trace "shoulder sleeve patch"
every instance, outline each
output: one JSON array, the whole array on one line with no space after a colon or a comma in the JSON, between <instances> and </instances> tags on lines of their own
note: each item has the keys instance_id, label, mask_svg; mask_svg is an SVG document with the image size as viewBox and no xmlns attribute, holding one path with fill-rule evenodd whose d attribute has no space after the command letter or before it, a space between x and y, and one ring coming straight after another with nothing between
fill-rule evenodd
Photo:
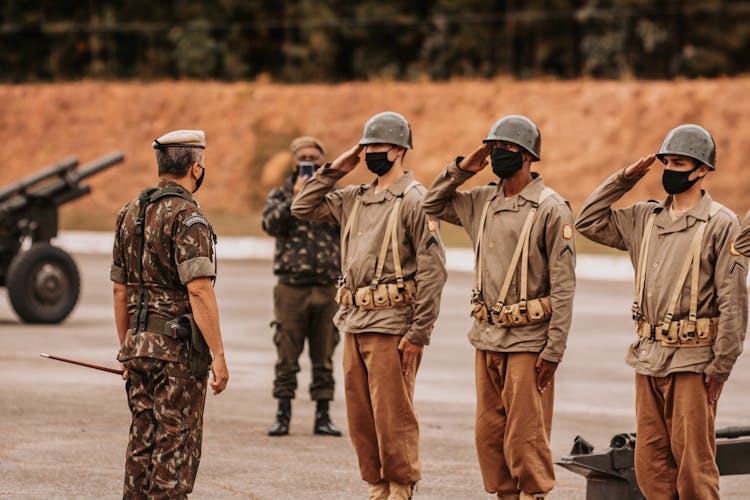
<instances>
[{"instance_id":1,"label":"shoulder sleeve patch","mask_svg":"<svg viewBox=\"0 0 750 500\"><path fill-rule=\"evenodd\" d=\"M208 226L208 222L204 216L200 215L192 215L184 220L183 223L185 226L190 227L195 224L199 223Z\"/></svg>"},{"instance_id":2,"label":"shoulder sleeve patch","mask_svg":"<svg viewBox=\"0 0 750 500\"><path fill-rule=\"evenodd\" d=\"M731 240L730 243L729 252L730 250L731 255L736 256L740 256L740 254L736 249L734 244L734 240Z\"/></svg>"},{"instance_id":3,"label":"shoulder sleeve patch","mask_svg":"<svg viewBox=\"0 0 750 500\"><path fill-rule=\"evenodd\" d=\"M434 233L437 229L437 224L434 219L428 216L427 219L427 223L428 229L429 231Z\"/></svg>"},{"instance_id":4,"label":"shoulder sleeve patch","mask_svg":"<svg viewBox=\"0 0 750 500\"><path fill-rule=\"evenodd\" d=\"M567 240L568 240L572 239L573 235L573 229L571 225L572 224L567 224L567 223L563 225L562 232L562 237Z\"/></svg>"}]
</instances>

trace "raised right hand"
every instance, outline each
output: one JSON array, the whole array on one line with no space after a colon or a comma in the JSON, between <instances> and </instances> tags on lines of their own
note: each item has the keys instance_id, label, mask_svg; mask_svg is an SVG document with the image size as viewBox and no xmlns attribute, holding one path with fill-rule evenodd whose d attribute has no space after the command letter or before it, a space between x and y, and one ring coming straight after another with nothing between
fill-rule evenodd
<instances>
[{"instance_id":1,"label":"raised right hand","mask_svg":"<svg viewBox=\"0 0 750 500\"><path fill-rule=\"evenodd\" d=\"M211 364L211 371L213 375L213 379L210 383L214 395L217 395L226 389L229 377L228 370L224 356L223 355L215 356Z\"/></svg>"},{"instance_id":2,"label":"raised right hand","mask_svg":"<svg viewBox=\"0 0 750 500\"><path fill-rule=\"evenodd\" d=\"M648 173L652 165L656 158L656 154L652 154L641 158L637 161L626 168L624 172L624 176L629 179L635 178L639 179Z\"/></svg>"},{"instance_id":3,"label":"raised right hand","mask_svg":"<svg viewBox=\"0 0 750 500\"><path fill-rule=\"evenodd\" d=\"M477 148L460 162L459 168L467 172L476 173L485 168L487 164L487 158L492 149L492 145L489 143L484 143Z\"/></svg>"},{"instance_id":4,"label":"raised right hand","mask_svg":"<svg viewBox=\"0 0 750 500\"><path fill-rule=\"evenodd\" d=\"M360 154L365 147L362 145L358 144L353 147L342 154L329 166L332 168L347 173L354 169L360 161Z\"/></svg>"}]
</instances>

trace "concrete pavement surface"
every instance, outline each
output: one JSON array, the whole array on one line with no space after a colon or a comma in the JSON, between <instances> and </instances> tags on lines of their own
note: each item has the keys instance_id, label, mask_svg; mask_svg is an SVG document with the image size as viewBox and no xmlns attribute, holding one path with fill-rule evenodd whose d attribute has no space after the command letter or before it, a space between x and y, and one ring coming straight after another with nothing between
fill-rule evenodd
<instances>
[{"instance_id":1,"label":"concrete pavement surface","mask_svg":"<svg viewBox=\"0 0 750 500\"><path fill-rule=\"evenodd\" d=\"M109 260L106 256L77 255L82 277L82 299L71 317L61 326L21 325L0 293L0 476L0 498L119 499L129 420L123 383L118 376L40 358L40 351L116 367L117 342L113 324ZM271 291L275 281L269 261L236 261L221 263L216 287L231 378L226 393L207 397L202 461L192 499L364 499L367 487L359 480L355 455L347 438L312 436L314 404L309 401L310 362L303 353L298 398L293 402L292 435L278 439L265 436L276 410L271 391L275 355L269 323L272 318ZM569 452L575 435L581 434L598 449L606 448L613 434L635 431L633 371L623 363L624 350L633 337L629 316L632 283L580 281L567 354L557 373L552 444L555 459ZM485 499L473 445L474 412L473 349L467 342L470 274L452 272L443 295L442 312L418 375L415 400L420 418L423 474L416 499ZM720 400L717 426L750 425L750 357L741 356ZM558 484L551 499L585 499L585 479L557 466ZM746 499L750 476L730 476L721 478L722 499ZM335 359L338 388L331 412L335 422L346 431L340 348Z\"/></svg>"}]
</instances>

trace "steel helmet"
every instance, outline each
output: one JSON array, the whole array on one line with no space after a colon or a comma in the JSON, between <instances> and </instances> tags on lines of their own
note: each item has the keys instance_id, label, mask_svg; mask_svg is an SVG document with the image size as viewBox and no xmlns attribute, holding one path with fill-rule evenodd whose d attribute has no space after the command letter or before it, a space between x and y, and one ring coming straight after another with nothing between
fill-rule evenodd
<instances>
[{"instance_id":1,"label":"steel helmet","mask_svg":"<svg viewBox=\"0 0 750 500\"><path fill-rule=\"evenodd\" d=\"M708 166L710 170L715 170L716 147L713 139L709 132L700 126L692 124L685 124L677 127L671 130L664 140L659 151L656 156L662 161L664 161L664 156L670 154L674 154L686 156L694 159Z\"/></svg>"},{"instance_id":2,"label":"steel helmet","mask_svg":"<svg viewBox=\"0 0 750 500\"><path fill-rule=\"evenodd\" d=\"M387 111L375 115L366 122L359 144L363 145L381 143L392 144L413 150L411 129L409 123L401 114L395 112Z\"/></svg>"},{"instance_id":3,"label":"steel helmet","mask_svg":"<svg viewBox=\"0 0 750 500\"><path fill-rule=\"evenodd\" d=\"M492 127L489 132L487 138L482 142L499 141L504 141L511 142L521 147L531 154L534 161L540 161L541 145L541 136L538 128L535 123L525 116L517 115L509 115L498 120Z\"/></svg>"}]
</instances>

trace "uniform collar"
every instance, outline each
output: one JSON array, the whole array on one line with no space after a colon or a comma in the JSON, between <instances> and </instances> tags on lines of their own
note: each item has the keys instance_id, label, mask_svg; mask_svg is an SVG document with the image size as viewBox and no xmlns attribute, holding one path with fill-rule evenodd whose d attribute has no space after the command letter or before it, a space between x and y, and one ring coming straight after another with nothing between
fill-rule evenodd
<instances>
[{"instance_id":1,"label":"uniform collar","mask_svg":"<svg viewBox=\"0 0 750 500\"><path fill-rule=\"evenodd\" d=\"M413 172L411 171L404 171L404 175L396 182L388 187L377 192L375 192L375 188L377 185L377 178L370 184L366 186L361 200L365 203L377 203L397 197L402 196L405 190L414 179Z\"/></svg>"},{"instance_id":2,"label":"uniform collar","mask_svg":"<svg viewBox=\"0 0 750 500\"><path fill-rule=\"evenodd\" d=\"M702 191L703 196L699 202L679 218L673 221L669 213L669 209L673 200L673 196L669 195L663 202L656 206L654 210L657 214L654 221L655 225L662 229L664 233L677 232L688 228L692 226L698 221L708 221L713 200L706 190Z\"/></svg>"},{"instance_id":3,"label":"uniform collar","mask_svg":"<svg viewBox=\"0 0 750 500\"><path fill-rule=\"evenodd\" d=\"M518 211L518 205L528 202L535 203L539 200L541 193L546 188L541 174L535 172L531 172L532 180L523 188L521 192L516 195L509 197L505 197L503 193L503 182L498 183L496 191L492 197L493 201L493 208L497 211L505 210Z\"/></svg>"},{"instance_id":4,"label":"uniform collar","mask_svg":"<svg viewBox=\"0 0 750 500\"><path fill-rule=\"evenodd\" d=\"M173 190L178 191L187 196L191 201L195 202L192 195L188 190L178 183L171 180L160 179L157 185L157 187L161 189L166 188L175 189Z\"/></svg>"}]
</instances>

